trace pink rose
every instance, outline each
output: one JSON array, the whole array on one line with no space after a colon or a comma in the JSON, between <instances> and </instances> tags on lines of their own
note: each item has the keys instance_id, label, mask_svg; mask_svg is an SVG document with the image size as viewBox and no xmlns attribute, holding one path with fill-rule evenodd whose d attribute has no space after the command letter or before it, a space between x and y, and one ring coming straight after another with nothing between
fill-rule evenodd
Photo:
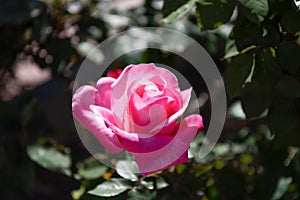
<instances>
[{"instance_id":1,"label":"pink rose","mask_svg":"<svg viewBox=\"0 0 300 200\"><path fill-rule=\"evenodd\" d=\"M129 151L135 158L140 171L144 175L152 173L188 161L188 156L187 151L191 142L203 127L202 117L196 114L192 114L178 122L188 105L190 98L192 88L182 91L180 90L176 76L166 69L157 67L153 64L140 64L127 66L116 79L111 77L104 77L99 79L95 87L87 85L81 87L75 92L72 103L73 115L83 126L93 133L97 139L109 152L114 154L124 150Z\"/></svg>"}]
</instances>

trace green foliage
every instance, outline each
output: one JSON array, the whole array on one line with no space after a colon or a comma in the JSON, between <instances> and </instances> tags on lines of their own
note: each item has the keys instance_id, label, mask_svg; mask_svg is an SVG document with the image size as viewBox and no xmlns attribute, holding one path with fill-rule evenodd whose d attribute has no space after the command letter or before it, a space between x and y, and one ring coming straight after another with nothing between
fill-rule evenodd
<instances>
[{"instance_id":1,"label":"green foliage","mask_svg":"<svg viewBox=\"0 0 300 200\"><path fill-rule=\"evenodd\" d=\"M228 22L233 13L236 4L236 0L222 0L224 1L216 0L200 0L198 4L197 5L196 14L199 26L204 30L211 29L215 29Z\"/></svg>"},{"instance_id":2,"label":"green foliage","mask_svg":"<svg viewBox=\"0 0 300 200\"><path fill-rule=\"evenodd\" d=\"M171 13L166 17L162 20L162 23L173 23L175 22L189 12L193 7L196 2L196 0L189 0L187 3L181 6L177 9Z\"/></svg>"},{"instance_id":3,"label":"green foliage","mask_svg":"<svg viewBox=\"0 0 300 200\"><path fill-rule=\"evenodd\" d=\"M130 188L130 187L126 181L122 179L118 178L113 178L99 185L95 188L94 189L89 191L88 193L94 195L104 197L108 197L115 196L125 191Z\"/></svg>"},{"instance_id":4,"label":"green foliage","mask_svg":"<svg viewBox=\"0 0 300 200\"><path fill-rule=\"evenodd\" d=\"M139 180L138 179L137 175L131 172L134 171L138 171L137 168L136 163L132 161L126 160L122 161L118 161L118 163L116 165L116 170L119 175L124 178L128 180L135 181Z\"/></svg>"},{"instance_id":5,"label":"green foliage","mask_svg":"<svg viewBox=\"0 0 300 200\"><path fill-rule=\"evenodd\" d=\"M228 69L226 72L225 77L227 88L226 88L229 95L232 97L240 95L240 93L246 80L249 75L250 74L253 63L253 54L249 53L245 53L245 54L238 55L237 57L232 58L232 60Z\"/></svg>"},{"instance_id":6,"label":"green foliage","mask_svg":"<svg viewBox=\"0 0 300 200\"><path fill-rule=\"evenodd\" d=\"M109 167L104 166L104 165L94 158L88 158L83 162L77 163L78 173L79 176L84 179L90 180L99 178L105 174L107 172L108 168Z\"/></svg>"},{"instance_id":7,"label":"green foliage","mask_svg":"<svg viewBox=\"0 0 300 200\"><path fill-rule=\"evenodd\" d=\"M269 11L269 9L268 0L261 0L253 1L243 0L239 0L240 4L241 10L247 18L256 23L258 23L262 22L267 15Z\"/></svg>"},{"instance_id":8,"label":"green foliage","mask_svg":"<svg viewBox=\"0 0 300 200\"><path fill-rule=\"evenodd\" d=\"M70 175L71 171L70 173L71 160L70 156L66 154L64 154L53 148L47 148L40 145L32 145L27 147L27 152L30 158L37 163L43 167L47 169L63 173L67 175Z\"/></svg>"}]
</instances>

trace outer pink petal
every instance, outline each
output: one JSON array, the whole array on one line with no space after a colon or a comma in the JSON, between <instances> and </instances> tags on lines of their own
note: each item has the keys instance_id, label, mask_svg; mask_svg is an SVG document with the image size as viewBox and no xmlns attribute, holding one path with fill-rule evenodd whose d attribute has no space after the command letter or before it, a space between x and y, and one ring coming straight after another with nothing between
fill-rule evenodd
<instances>
[{"instance_id":1,"label":"outer pink petal","mask_svg":"<svg viewBox=\"0 0 300 200\"><path fill-rule=\"evenodd\" d=\"M159 171L169 168L173 166L177 166L176 165L188 162L188 151L187 151L185 152L184 152L182 156L180 156L177 160L165 167L161 169L149 172L142 173L142 175L146 176L156 172Z\"/></svg>"},{"instance_id":2,"label":"outer pink petal","mask_svg":"<svg viewBox=\"0 0 300 200\"><path fill-rule=\"evenodd\" d=\"M189 116L182 120L178 131L175 136L169 144L158 150L153 152L145 153L134 153L140 172L145 175L146 174L162 170L173 165L181 162L185 160L185 159L181 157L188 149L190 144L194 138L197 134L203 127L202 116L194 114Z\"/></svg>"},{"instance_id":3,"label":"outer pink petal","mask_svg":"<svg viewBox=\"0 0 300 200\"><path fill-rule=\"evenodd\" d=\"M105 116L108 119L110 114L112 119L113 118L109 110L105 109L105 108L97 110L97 115L89 108L95 104L95 100L96 88L89 86L83 86L78 89L75 93L73 97L72 106L72 110L74 118L79 121L81 125L93 133L93 134L104 147L111 153L119 153L122 149L117 137L111 130L106 127L104 120Z\"/></svg>"},{"instance_id":4,"label":"outer pink petal","mask_svg":"<svg viewBox=\"0 0 300 200\"><path fill-rule=\"evenodd\" d=\"M95 96L95 104L109 109L111 108L111 100L112 90L111 86L115 81L116 79L109 77L103 77L98 80L96 87L98 91L97 92Z\"/></svg>"},{"instance_id":5,"label":"outer pink petal","mask_svg":"<svg viewBox=\"0 0 300 200\"><path fill-rule=\"evenodd\" d=\"M112 124L110 124L110 128L113 132L117 134L120 142L124 148L125 149L131 153L143 153L152 152L157 150L165 146L171 142L174 136L164 136L156 135L148 137L148 135L147 134L143 134L131 133L120 129Z\"/></svg>"},{"instance_id":6,"label":"outer pink petal","mask_svg":"<svg viewBox=\"0 0 300 200\"><path fill-rule=\"evenodd\" d=\"M174 92L175 95L177 95L177 99L181 101L180 91L177 79L175 75L171 73L166 69L157 67L153 64L140 64L138 65L130 65L124 69L122 73L116 81L112 86L113 90L112 97L112 111L114 114L115 120L119 127L125 130L128 130L129 125L127 109L129 100L131 95L133 91L128 90L128 88L132 87L132 83L137 81L139 82L144 80L147 81L151 80L152 81L161 81L161 83L156 83L165 85L165 87L170 88L170 91Z\"/></svg>"}]
</instances>

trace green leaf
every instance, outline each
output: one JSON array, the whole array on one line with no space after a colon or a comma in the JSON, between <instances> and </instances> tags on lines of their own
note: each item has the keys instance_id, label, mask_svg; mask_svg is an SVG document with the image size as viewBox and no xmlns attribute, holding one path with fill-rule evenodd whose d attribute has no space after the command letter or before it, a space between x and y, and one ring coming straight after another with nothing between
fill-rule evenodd
<instances>
[{"instance_id":1,"label":"green leaf","mask_svg":"<svg viewBox=\"0 0 300 200\"><path fill-rule=\"evenodd\" d=\"M104 56L102 52L99 48L96 47L98 46L89 41L84 41L75 46L76 49L79 54L86 57L92 61L97 64L101 64L103 62L104 58Z\"/></svg>"},{"instance_id":2,"label":"green leaf","mask_svg":"<svg viewBox=\"0 0 300 200\"><path fill-rule=\"evenodd\" d=\"M27 147L27 152L30 158L38 164L47 169L50 170L63 173L69 176L71 172L69 168L70 168L71 164L71 159L69 155L65 154L64 154L53 148L47 148L40 145L32 145Z\"/></svg>"},{"instance_id":3,"label":"green leaf","mask_svg":"<svg viewBox=\"0 0 300 200\"><path fill-rule=\"evenodd\" d=\"M283 30L284 31L288 32L292 34L294 34L300 31L300 12L290 12L286 14L281 18L281 19L280 23Z\"/></svg>"},{"instance_id":4,"label":"green leaf","mask_svg":"<svg viewBox=\"0 0 300 200\"><path fill-rule=\"evenodd\" d=\"M271 200L276 200L281 199L286 192L287 192L288 188L288 187L292 182L292 177L280 177L280 178L277 183L277 186L275 192L272 197Z\"/></svg>"},{"instance_id":5,"label":"green leaf","mask_svg":"<svg viewBox=\"0 0 300 200\"><path fill-rule=\"evenodd\" d=\"M200 164L196 166L195 169L195 176L198 177L202 175L203 174L204 174L214 168L212 167L214 166L213 164L205 165L200 165Z\"/></svg>"},{"instance_id":6,"label":"green leaf","mask_svg":"<svg viewBox=\"0 0 300 200\"><path fill-rule=\"evenodd\" d=\"M240 161L244 164L249 164L253 161L253 157L251 155L247 154L244 154L240 156Z\"/></svg>"},{"instance_id":7,"label":"green leaf","mask_svg":"<svg viewBox=\"0 0 300 200\"><path fill-rule=\"evenodd\" d=\"M298 10L300 10L300 2L296 0L294 0L295 5L297 6Z\"/></svg>"},{"instance_id":8,"label":"green leaf","mask_svg":"<svg viewBox=\"0 0 300 200\"><path fill-rule=\"evenodd\" d=\"M184 164L180 164L175 167L177 173L180 174L186 169L186 165Z\"/></svg>"},{"instance_id":9,"label":"green leaf","mask_svg":"<svg viewBox=\"0 0 300 200\"><path fill-rule=\"evenodd\" d=\"M175 22L186 14L191 10L194 5L196 1L197 0L189 0L188 2L180 7L176 10L174 11L165 18L163 18L161 22L164 23L173 23Z\"/></svg>"},{"instance_id":10,"label":"green leaf","mask_svg":"<svg viewBox=\"0 0 300 200\"><path fill-rule=\"evenodd\" d=\"M131 188L131 187L124 179L118 178L113 178L97 186L93 189L87 192L90 194L102 197L110 197L115 196Z\"/></svg>"},{"instance_id":11,"label":"green leaf","mask_svg":"<svg viewBox=\"0 0 300 200\"><path fill-rule=\"evenodd\" d=\"M277 52L277 56L282 68L283 69L291 73L294 73L300 66L300 47L297 45L293 43L287 41L283 41L278 47Z\"/></svg>"},{"instance_id":12,"label":"green leaf","mask_svg":"<svg viewBox=\"0 0 300 200\"><path fill-rule=\"evenodd\" d=\"M258 82L253 82L255 83L246 84L246 85L243 90L241 95L242 101L242 107L246 114L247 118L251 118L260 116L270 105L272 101L272 91L271 89L266 87L262 87ZM259 102L258 100L259 97Z\"/></svg>"},{"instance_id":13,"label":"green leaf","mask_svg":"<svg viewBox=\"0 0 300 200\"><path fill-rule=\"evenodd\" d=\"M251 46L273 46L277 45L279 38L279 33L274 30L274 26L271 22L265 23L265 26L260 26L242 16L240 16L237 20L236 24L233 29L232 31L235 42L238 50L241 51L250 47Z\"/></svg>"},{"instance_id":14,"label":"green leaf","mask_svg":"<svg viewBox=\"0 0 300 200\"><path fill-rule=\"evenodd\" d=\"M164 0L163 9L162 7L162 12L164 17L168 16L169 14L176 10L180 7L186 3L187 3L187 0Z\"/></svg>"},{"instance_id":15,"label":"green leaf","mask_svg":"<svg viewBox=\"0 0 300 200\"><path fill-rule=\"evenodd\" d=\"M156 195L156 192L155 191L150 193L149 195L149 191L146 191L146 193L144 192L139 191L135 189L131 190L128 193L128 200L150 200L155 199Z\"/></svg>"},{"instance_id":16,"label":"green leaf","mask_svg":"<svg viewBox=\"0 0 300 200\"><path fill-rule=\"evenodd\" d=\"M253 55L250 53L244 53L246 54L241 54L236 57L232 58L231 62L228 67L228 68L225 73L225 82L227 90L228 93L231 98L237 96L239 96L245 82L249 74L250 74L253 63Z\"/></svg>"},{"instance_id":17,"label":"green leaf","mask_svg":"<svg viewBox=\"0 0 300 200\"><path fill-rule=\"evenodd\" d=\"M295 145L296 146L300 145L300 134L299 136L300 128L300 107L299 103L297 99L276 99L276 100L269 109L268 118L271 131L275 136L275 140L274 141L277 146L291 146Z\"/></svg>"},{"instance_id":18,"label":"green leaf","mask_svg":"<svg viewBox=\"0 0 300 200\"><path fill-rule=\"evenodd\" d=\"M121 160L123 161L118 161L116 165L116 170L119 175L124 178L128 180L135 181L139 180L138 179L137 175L133 173L133 171L137 172L138 170L136 163L134 161L126 160Z\"/></svg>"},{"instance_id":19,"label":"green leaf","mask_svg":"<svg viewBox=\"0 0 300 200\"><path fill-rule=\"evenodd\" d=\"M234 40L228 39L226 43L225 51L226 53L224 57L224 59L228 59L232 57L236 56L240 53L239 52L236 45Z\"/></svg>"},{"instance_id":20,"label":"green leaf","mask_svg":"<svg viewBox=\"0 0 300 200\"><path fill-rule=\"evenodd\" d=\"M206 0L204 1L199 1L199 3L197 3L197 7L196 10L197 14L196 15L198 23L200 26L200 28L205 30L208 29L215 29L217 28L228 21L232 15L236 4L236 0Z\"/></svg>"},{"instance_id":21,"label":"green leaf","mask_svg":"<svg viewBox=\"0 0 300 200\"><path fill-rule=\"evenodd\" d=\"M256 54L255 59L255 66L253 78L255 82L256 81L261 85L257 87L262 87L271 88L275 86L279 80L281 75L281 69L277 59L272 56L272 53L270 49L264 49Z\"/></svg>"},{"instance_id":22,"label":"green leaf","mask_svg":"<svg viewBox=\"0 0 300 200\"><path fill-rule=\"evenodd\" d=\"M245 16L246 16L252 21L256 23L258 23L262 22L267 15L269 11L269 9L268 0L257 0L253 1L247 0L239 0L240 2L241 9Z\"/></svg>"},{"instance_id":23,"label":"green leaf","mask_svg":"<svg viewBox=\"0 0 300 200\"><path fill-rule=\"evenodd\" d=\"M300 82L291 76L285 75L283 75L280 80L276 87L276 88L282 96L289 98L299 98L300 96Z\"/></svg>"},{"instance_id":24,"label":"green leaf","mask_svg":"<svg viewBox=\"0 0 300 200\"><path fill-rule=\"evenodd\" d=\"M71 195L74 200L78 200L79 199L84 195L86 188L86 186L85 185L81 185L79 189L75 190L74 189L71 193Z\"/></svg>"},{"instance_id":25,"label":"green leaf","mask_svg":"<svg viewBox=\"0 0 300 200\"><path fill-rule=\"evenodd\" d=\"M108 168L99 162L99 161L92 157L91 157L87 159L82 163L78 163L77 165L78 171L78 175L83 178L86 179L90 180L99 178L104 174L105 174Z\"/></svg>"},{"instance_id":26,"label":"green leaf","mask_svg":"<svg viewBox=\"0 0 300 200\"><path fill-rule=\"evenodd\" d=\"M159 176L155 177L149 177L145 179L141 182L142 185L146 187L146 188L151 190L154 189L154 184L153 186L154 182L153 179L156 179L156 185L157 189L162 189L170 185L161 177Z\"/></svg>"}]
</instances>

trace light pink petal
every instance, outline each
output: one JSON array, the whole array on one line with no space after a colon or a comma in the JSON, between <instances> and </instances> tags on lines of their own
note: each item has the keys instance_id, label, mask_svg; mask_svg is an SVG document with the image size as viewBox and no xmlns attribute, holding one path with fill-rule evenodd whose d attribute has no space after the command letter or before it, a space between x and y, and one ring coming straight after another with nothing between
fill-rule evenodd
<instances>
[{"instance_id":1,"label":"light pink petal","mask_svg":"<svg viewBox=\"0 0 300 200\"><path fill-rule=\"evenodd\" d=\"M190 144L193 140L197 134L203 127L202 116L194 114L187 117L181 121L180 126L177 133L167 145L162 148L152 152L144 153L133 153L136 159L139 169L142 174L146 174L150 172L154 172L159 171L174 164L181 162L177 162L178 158L184 159L180 157L188 150Z\"/></svg>"},{"instance_id":2,"label":"light pink petal","mask_svg":"<svg viewBox=\"0 0 300 200\"><path fill-rule=\"evenodd\" d=\"M83 86L78 89L75 93L73 97L72 104L72 113L75 119L79 121L81 125L90 131L107 150L111 153L119 153L122 149L117 137L110 129L106 127L104 120L112 120L113 118L112 113L108 109L97 106L102 109L92 110L91 111L91 107L95 104L95 97L97 89L91 86Z\"/></svg>"},{"instance_id":3,"label":"light pink petal","mask_svg":"<svg viewBox=\"0 0 300 200\"><path fill-rule=\"evenodd\" d=\"M116 81L112 86L113 90L112 95L112 111L114 115L116 122L120 128L122 128L125 130L129 130L129 117L127 111L128 107L128 103L130 99L130 97L134 91L129 90L127 89L133 87L132 84L136 82L141 85L143 85L143 82L155 81L154 83L158 84L158 85L162 84L176 95L176 100L181 101L180 91L177 80L176 76L167 70L166 69L157 67L153 64L140 64L138 65L130 65L125 68L119 77Z\"/></svg>"},{"instance_id":4,"label":"light pink petal","mask_svg":"<svg viewBox=\"0 0 300 200\"><path fill-rule=\"evenodd\" d=\"M188 105L191 95L192 88L190 88L185 90L180 93L182 98L182 107L175 113L167 119L161 123L157 126L153 128L149 134L152 135L158 133L162 135L169 135L172 133L166 129L165 128L165 127L169 127L169 128L173 129L172 123L174 125L179 118L184 112L188 106Z\"/></svg>"},{"instance_id":5,"label":"light pink petal","mask_svg":"<svg viewBox=\"0 0 300 200\"><path fill-rule=\"evenodd\" d=\"M103 77L99 79L96 86L97 90L97 92L95 96L95 104L109 109L111 108L111 100L112 90L111 86L115 81L116 79L109 77Z\"/></svg>"},{"instance_id":6,"label":"light pink petal","mask_svg":"<svg viewBox=\"0 0 300 200\"><path fill-rule=\"evenodd\" d=\"M129 132L142 133L149 133L151 130L162 122L166 120L169 116L173 114L178 110L178 106L176 102L173 98L165 96L160 97L148 98L141 98L138 94L133 94L129 104L128 112L130 113L130 118L132 119L130 122L130 127Z\"/></svg>"}]
</instances>

